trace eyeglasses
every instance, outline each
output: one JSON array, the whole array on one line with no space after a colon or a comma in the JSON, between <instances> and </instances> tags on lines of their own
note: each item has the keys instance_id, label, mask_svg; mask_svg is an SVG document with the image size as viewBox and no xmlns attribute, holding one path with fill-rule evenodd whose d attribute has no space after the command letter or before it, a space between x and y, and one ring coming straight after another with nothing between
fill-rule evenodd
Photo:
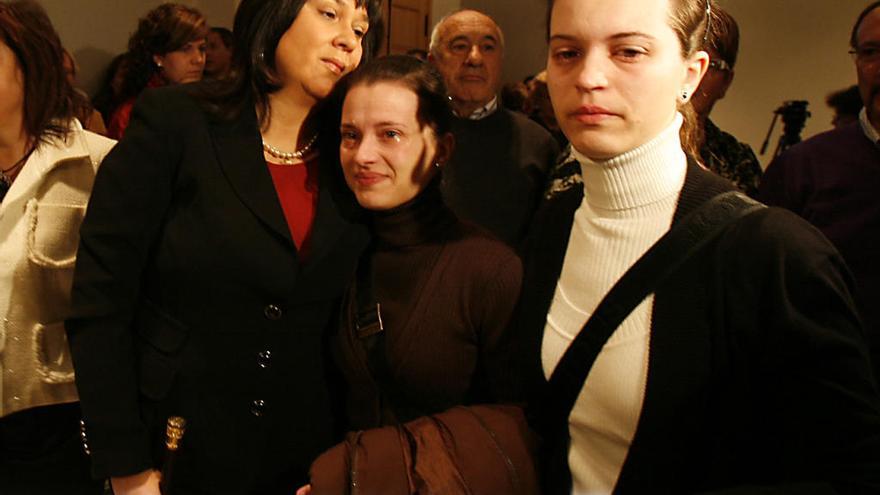
<instances>
[{"instance_id":1,"label":"eyeglasses","mask_svg":"<svg viewBox=\"0 0 880 495\"><path fill-rule=\"evenodd\" d=\"M875 63L880 61L880 46L874 45L869 45L867 46L862 46L849 50L849 52L853 57L856 62L863 63Z\"/></svg>"},{"instance_id":2,"label":"eyeglasses","mask_svg":"<svg viewBox=\"0 0 880 495\"><path fill-rule=\"evenodd\" d=\"M724 60L720 59L714 59L709 61L709 68L714 69L720 71L731 72L732 68L730 64Z\"/></svg>"}]
</instances>

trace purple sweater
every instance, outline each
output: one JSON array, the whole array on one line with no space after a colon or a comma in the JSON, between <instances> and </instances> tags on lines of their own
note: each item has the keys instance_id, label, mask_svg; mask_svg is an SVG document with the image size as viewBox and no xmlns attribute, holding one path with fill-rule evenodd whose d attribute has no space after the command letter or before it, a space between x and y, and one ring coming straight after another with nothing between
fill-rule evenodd
<instances>
[{"instance_id":1,"label":"purple sweater","mask_svg":"<svg viewBox=\"0 0 880 495\"><path fill-rule=\"evenodd\" d=\"M854 276L857 290L854 296L862 316L871 351L875 375L880 379L880 258L880 169L880 148L866 137L857 121L844 127L823 133L793 147L775 159L767 169L759 189L758 199L770 205L780 206L792 210L817 227L840 251Z\"/></svg>"}]
</instances>

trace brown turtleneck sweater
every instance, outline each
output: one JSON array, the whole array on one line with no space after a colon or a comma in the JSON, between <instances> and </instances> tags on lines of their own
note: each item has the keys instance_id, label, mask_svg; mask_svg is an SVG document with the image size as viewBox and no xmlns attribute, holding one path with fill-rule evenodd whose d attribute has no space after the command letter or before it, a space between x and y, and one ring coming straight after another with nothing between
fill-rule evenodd
<instances>
[{"instance_id":1,"label":"brown turtleneck sweater","mask_svg":"<svg viewBox=\"0 0 880 495\"><path fill-rule=\"evenodd\" d=\"M500 364L502 335L518 298L522 273L521 262L511 249L476 227L460 222L443 203L436 182L412 201L393 210L372 213L373 247L366 253L372 265L372 289L374 298L380 305L385 331L385 355L394 392L380 395L378 386L367 364L367 353L354 328L353 318L356 310L354 291L350 290L343 305L344 311L340 327L333 336L331 346L335 361L345 380L348 429L363 429L407 421L421 415L437 413L456 405L494 401L494 387L506 379L506 369ZM381 404L391 402L390 409Z\"/></svg>"}]
</instances>

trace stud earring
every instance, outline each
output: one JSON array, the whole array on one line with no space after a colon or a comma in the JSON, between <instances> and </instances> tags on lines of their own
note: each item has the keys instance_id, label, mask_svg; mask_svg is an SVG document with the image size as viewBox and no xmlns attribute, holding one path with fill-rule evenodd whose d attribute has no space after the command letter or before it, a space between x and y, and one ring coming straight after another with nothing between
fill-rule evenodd
<instances>
[{"instance_id":1,"label":"stud earring","mask_svg":"<svg viewBox=\"0 0 880 495\"><path fill-rule=\"evenodd\" d=\"M441 169L441 164L438 162L434 162L433 165L434 167L439 169L440 167Z\"/></svg>"},{"instance_id":2,"label":"stud earring","mask_svg":"<svg viewBox=\"0 0 880 495\"><path fill-rule=\"evenodd\" d=\"M689 92L687 89L683 89L685 90L682 90L681 97L683 101L683 102L687 102L689 97Z\"/></svg>"}]
</instances>

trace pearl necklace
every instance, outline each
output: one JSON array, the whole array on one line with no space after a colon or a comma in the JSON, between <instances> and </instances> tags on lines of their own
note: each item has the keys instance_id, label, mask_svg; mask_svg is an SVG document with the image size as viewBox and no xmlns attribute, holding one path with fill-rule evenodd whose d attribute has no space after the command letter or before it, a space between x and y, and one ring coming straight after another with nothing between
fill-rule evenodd
<instances>
[{"instance_id":1,"label":"pearl necklace","mask_svg":"<svg viewBox=\"0 0 880 495\"><path fill-rule=\"evenodd\" d=\"M281 161L281 164L288 165L294 164L295 161L301 161L306 154L310 151L317 139L317 133L308 142L304 147L292 152L286 152L274 147L264 140L262 142L263 150L272 157Z\"/></svg>"}]
</instances>

